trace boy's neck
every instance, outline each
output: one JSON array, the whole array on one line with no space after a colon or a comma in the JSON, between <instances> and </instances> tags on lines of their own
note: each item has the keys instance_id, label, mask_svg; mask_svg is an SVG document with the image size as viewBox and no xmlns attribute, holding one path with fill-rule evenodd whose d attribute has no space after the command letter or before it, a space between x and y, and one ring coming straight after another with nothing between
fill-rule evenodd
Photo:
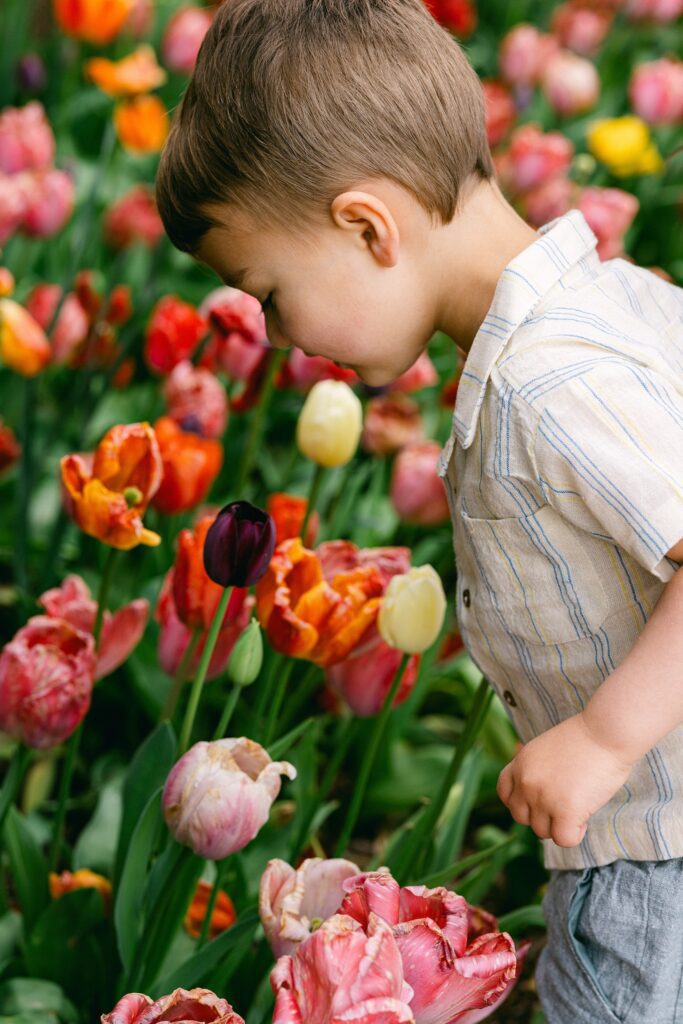
<instances>
[{"instance_id":1,"label":"boy's neck","mask_svg":"<svg viewBox=\"0 0 683 1024\"><path fill-rule=\"evenodd\" d=\"M432 250L437 284L436 327L451 337L460 350L467 353L491 305L499 278L510 261L540 237L538 233L523 220L506 200L495 182L479 182L468 194L460 211L447 225L434 229L436 244Z\"/></svg>"}]
</instances>

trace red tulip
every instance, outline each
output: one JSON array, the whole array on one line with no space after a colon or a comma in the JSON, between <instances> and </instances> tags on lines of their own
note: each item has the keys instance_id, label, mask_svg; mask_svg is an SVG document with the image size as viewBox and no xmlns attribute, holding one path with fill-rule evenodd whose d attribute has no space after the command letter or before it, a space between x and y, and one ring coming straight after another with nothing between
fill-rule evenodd
<instances>
[{"instance_id":1,"label":"red tulip","mask_svg":"<svg viewBox=\"0 0 683 1024\"><path fill-rule=\"evenodd\" d=\"M415 362L400 376L393 381L390 386L390 391L400 391L406 393L411 393L437 384L439 379L435 368L427 352L423 351Z\"/></svg>"},{"instance_id":2,"label":"red tulip","mask_svg":"<svg viewBox=\"0 0 683 1024\"><path fill-rule=\"evenodd\" d=\"M107 244L116 249L125 249L138 241L152 249L164 234L164 228L156 207L152 190L146 185L140 184L133 187L123 196L110 206L104 217L104 233Z\"/></svg>"},{"instance_id":3,"label":"red tulip","mask_svg":"<svg viewBox=\"0 0 683 1024\"><path fill-rule=\"evenodd\" d=\"M145 359L152 372L167 374L180 362L191 356L205 332L207 326L204 317L191 305L172 295L168 295L159 300L153 310L147 328L145 342Z\"/></svg>"},{"instance_id":4,"label":"red tulip","mask_svg":"<svg viewBox=\"0 0 683 1024\"><path fill-rule=\"evenodd\" d=\"M4 245L7 240L20 228L23 222L26 206L25 190L22 186L22 175L11 176L3 174L0 170L0 245Z\"/></svg>"},{"instance_id":5,"label":"red tulip","mask_svg":"<svg viewBox=\"0 0 683 1024\"><path fill-rule=\"evenodd\" d=\"M296 347L292 347L281 375L280 386L294 388L303 392L307 392L318 382L322 380L339 380L351 385L358 381L358 377L355 371L340 366L328 358L320 356L308 356Z\"/></svg>"},{"instance_id":6,"label":"red tulip","mask_svg":"<svg viewBox=\"0 0 683 1024\"><path fill-rule=\"evenodd\" d=\"M308 502L306 498L292 495L282 492L276 492L269 496L267 502L267 512L274 520L276 531L276 546L285 540L300 536L302 526ZM317 512L313 512L309 519L305 541L309 547L314 544L319 524L319 517Z\"/></svg>"},{"instance_id":7,"label":"red tulip","mask_svg":"<svg viewBox=\"0 0 683 1024\"><path fill-rule=\"evenodd\" d=\"M380 456L392 454L407 444L422 439L423 429L420 407L416 402L400 392L377 396L369 401L366 409L361 440L362 447L369 453Z\"/></svg>"},{"instance_id":8,"label":"red tulip","mask_svg":"<svg viewBox=\"0 0 683 1024\"><path fill-rule=\"evenodd\" d=\"M221 468L223 457L223 449L221 443L213 439L205 438L196 433L182 430L170 417L165 416L156 421L154 429L160 451L163 469L161 483L152 500L154 507L166 514L175 514L195 507L206 498Z\"/></svg>"},{"instance_id":9,"label":"red tulip","mask_svg":"<svg viewBox=\"0 0 683 1024\"><path fill-rule=\"evenodd\" d=\"M210 438L220 438L226 430L228 418L228 401L226 391L219 379L208 369L194 367L188 359L177 364L170 373L165 383L164 394L168 407L168 415L183 429L190 430Z\"/></svg>"},{"instance_id":10,"label":"red tulip","mask_svg":"<svg viewBox=\"0 0 683 1024\"><path fill-rule=\"evenodd\" d=\"M73 212L75 191L72 179L65 171L52 168L41 172L22 175L22 183L25 193L25 206L22 224L23 232L32 237L46 238L56 234L66 223Z\"/></svg>"},{"instance_id":11,"label":"red tulip","mask_svg":"<svg viewBox=\"0 0 683 1024\"><path fill-rule=\"evenodd\" d=\"M356 717L368 717L378 714L390 689L402 658L402 652L385 644L374 625L347 658L327 669L326 681L343 699ZM392 705L396 707L405 701L412 691L417 678L420 658L415 654L408 662Z\"/></svg>"},{"instance_id":12,"label":"red tulip","mask_svg":"<svg viewBox=\"0 0 683 1024\"><path fill-rule=\"evenodd\" d=\"M425 0L426 5L434 17L447 29L462 38L469 36L474 30L477 24L477 12L472 0Z\"/></svg>"},{"instance_id":13,"label":"red tulip","mask_svg":"<svg viewBox=\"0 0 683 1024\"><path fill-rule=\"evenodd\" d=\"M553 36L539 31L535 26L525 23L516 24L504 37L499 48L499 63L502 76L508 83L520 87L530 87L537 84L547 61L559 48L559 43Z\"/></svg>"},{"instance_id":14,"label":"red tulip","mask_svg":"<svg viewBox=\"0 0 683 1024\"><path fill-rule=\"evenodd\" d=\"M493 147L499 144L508 134L517 119L517 109L513 98L509 91L503 83L489 79L481 81L485 104L486 129L489 146Z\"/></svg>"},{"instance_id":15,"label":"red tulip","mask_svg":"<svg viewBox=\"0 0 683 1024\"><path fill-rule=\"evenodd\" d=\"M394 464L390 489L391 500L398 514L404 521L421 525L437 525L447 521L449 517L449 510L444 487L436 467L441 448L437 442L425 441L407 445L397 456Z\"/></svg>"},{"instance_id":16,"label":"red tulip","mask_svg":"<svg viewBox=\"0 0 683 1024\"><path fill-rule=\"evenodd\" d=\"M627 0L626 7L627 16L633 21L650 21L662 24L673 22L683 14L683 0Z\"/></svg>"},{"instance_id":17,"label":"red tulip","mask_svg":"<svg viewBox=\"0 0 683 1024\"><path fill-rule=\"evenodd\" d=\"M580 185L566 177L559 176L551 178L524 194L521 201L525 219L534 227L539 227L566 213L574 206L580 192Z\"/></svg>"},{"instance_id":18,"label":"red tulip","mask_svg":"<svg viewBox=\"0 0 683 1024\"><path fill-rule=\"evenodd\" d=\"M200 312L208 321L213 333L204 353L202 365L214 370L221 369L233 380L247 381L257 372L269 350L266 336L265 319L259 301L252 296L237 289L225 286L213 291L205 298L200 307Z\"/></svg>"},{"instance_id":19,"label":"red tulip","mask_svg":"<svg viewBox=\"0 0 683 1024\"><path fill-rule=\"evenodd\" d=\"M574 149L572 142L559 131L543 132L536 124L531 123L520 126L513 132L508 150L495 161L503 187L514 193L524 192L541 184L552 178L566 173L573 157Z\"/></svg>"},{"instance_id":20,"label":"red tulip","mask_svg":"<svg viewBox=\"0 0 683 1024\"><path fill-rule=\"evenodd\" d=\"M584 56L595 56L610 29L614 15L612 11L596 8L584 7L570 1L562 3L552 12L551 29L562 45Z\"/></svg>"},{"instance_id":21,"label":"red tulip","mask_svg":"<svg viewBox=\"0 0 683 1024\"><path fill-rule=\"evenodd\" d=\"M193 71L200 46L212 22L213 12L207 9L192 5L188 5L180 8L173 14L166 26L161 44L164 63L175 72L188 75Z\"/></svg>"},{"instance_id":22,"label":"red tulip","mask_svg":"<svg viewBox=\"0 0 683 1024\"><path fill-rule=\"evenodd\" d=\"M12 466L21 457L21 448L12 429L2 422L0 417L0 475Z\"/></svg>"}]
</instances>

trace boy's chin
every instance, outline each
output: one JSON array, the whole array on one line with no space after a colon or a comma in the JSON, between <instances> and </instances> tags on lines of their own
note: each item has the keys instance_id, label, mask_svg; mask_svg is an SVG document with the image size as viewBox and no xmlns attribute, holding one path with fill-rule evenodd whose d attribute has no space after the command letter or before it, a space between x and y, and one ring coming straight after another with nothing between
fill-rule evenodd
<instances>
[{"instance_id":1,"label":"boy's chin","mask_svg":"<svg viewBox=\"0 0 683 1024\"><path fill-rule=\"evenodd\" d=\"M399 374L393 374L384 369L362 368L355 367L356 371L361 381L366 385L373 388L382 388L391 384Z\"/></svg>"}]
</instances>

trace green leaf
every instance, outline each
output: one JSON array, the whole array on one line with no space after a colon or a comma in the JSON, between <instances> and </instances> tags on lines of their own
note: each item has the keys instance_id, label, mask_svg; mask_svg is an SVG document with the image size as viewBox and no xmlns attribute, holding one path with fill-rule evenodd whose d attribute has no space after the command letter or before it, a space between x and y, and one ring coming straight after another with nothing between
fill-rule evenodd
<instances>
[{"instance_id":1,"label":"green leaf","mask_svg":"<svg viewBox=\"0 0 683 1024\"><path fill-rule=\"evenodd\" d=\"M0 1020L12 1020L13 1022L25 1019L38 1024L44 1020L54 1023L58 1020L67 1024L71 1024L77 1020L76 1010L66 998L60 986L51 981L35 978L17 977L0 984Z\"/></svg>"},{"instance_id":2,"label":"green leaf","mask_svg":"<svg viewBox=\"0 0 683 1024\"><path fill-rule=\"evenodd\" d=\"M159 828L162 822L161 789L159 788L150 797L134 831L128 849L116 895L114 910L114 919L119 953L126 970L130 970L140 928L140 911L148 864Z\"/></svg>"},{"instance_id":3,"label":"green leaf","mask_svg":"<svg viewBox=\"0 0 683 1024\"><path fill-rule=\"evenodd\" d=\"M48 866L36 841L24 818L14 807L9 807L4 828L4 839L19 904L23 915L25 932L28 935L42 912L49 902Z\"/></svg>"},{"instance_id":4,"label":"green leaf","mask_svg":"<svg viewBox=\"0 0 683 1024\"><path fill-rule=\"evenodd\" d=\"M272 760L279 760L292 748L301 735L302 735L309 729L314 720L313 718L308 718L283 736L269 745L268 752Z\"/></svg>"},{"instance_id":5,"label":"green leaf","mask_svg":"<svg viewBox=\"0 0 683 1024\"><path fill-rule=\"evenodd\" d=\"M427 876L421 876L419 880L415 880L414 884L421 884L431 888L449 883L465 872L487 861L500 849L515 842L518 837L512 836L498 843L459 860Z\"/></svg>"},{"instance_id":6,"label":"green leaf","mask_svg":"<svg viewBox=\"0 0 683 1024\"><path fill-rule=\"evenodd\" d=\"M546 921L540 904L531 904L508 913L499 919L498 926L500 931L506 931L514 937L523 936L528 928L546 928Z\"/></svg>"},{"instance_id":7,"label":"green leaf","mask_svg":"<svg viewBox=\"0 0 683 1024\"><path fill-rule=\"evenodd\" d=\"M456 859L460 851L471 812L478 794L483 770L482 758L470 751L464 761L459 780L452 788L439 820L435 837L435 853L429 870L436 871L444 868Z\"/></svg>"},{"instance_id":8,"label":"green leaf","mask_svg":"<svg viewBox=\"0 0 683 1024\"><path fill-rule=\"evenodd\" d=\"M5 962L10 959L19 941L21 933L21 916L14 911L9 911L0 918L0 964Z\"/></svg>"},{"instance_id":9,"label":"green leaf","mask_svg":"<svg viewBox=\"0 0 683 1024\"><path fill-rule=\"evenodd\" d=\"M111 876L116 852L116 838L119 833L122 816L122 788L123 780L120 775L105 784L100 792L97 805L94 814L79 836L73 851L73 869L86 868Z\"/></svg>"}]
</instances>

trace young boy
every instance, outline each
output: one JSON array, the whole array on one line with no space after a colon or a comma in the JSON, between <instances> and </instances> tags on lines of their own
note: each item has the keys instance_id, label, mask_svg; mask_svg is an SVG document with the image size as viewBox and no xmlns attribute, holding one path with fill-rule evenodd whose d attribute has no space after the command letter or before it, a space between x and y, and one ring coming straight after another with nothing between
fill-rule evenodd
<instances>
[{"instance_id":1,"label":"young boy","mask_svg":"<svg viewBox=\"0 0 683 1024\"><path fill-rule=\"evenodd\" d=\"M157 186L160 211L174 243L262 302L270 341L349 364L369 385L385 386L410 366L439 329L468 354L440 470L449 496L458 566L457 613L468 650L506 704L524 747L500 775L499 794L515 818L542 836L551 879L544 902L549 932L536 977L548 1024L675 1024L683 1021L683 732L683 465L683 291L619 258L600 263L593 233L576 209L534 232L504 199L494 179L479 81L457 44L430 16L420 0L226 0L217 11L161 161Z\"/></svg>"}]
</instances>

